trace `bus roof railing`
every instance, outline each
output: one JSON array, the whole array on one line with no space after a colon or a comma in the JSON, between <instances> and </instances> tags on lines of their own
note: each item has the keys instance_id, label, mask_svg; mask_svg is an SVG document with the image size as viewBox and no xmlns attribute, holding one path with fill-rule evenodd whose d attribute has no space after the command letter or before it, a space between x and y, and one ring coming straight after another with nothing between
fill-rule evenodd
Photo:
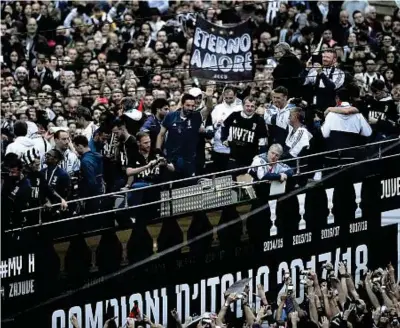
<instances>
[{"instance_id":1,"label":"bus roof railing","mask_svg":"<svg viewBox=\"0 0 400 328\"><path fill-rule=\"evenodd\" d=\"M84 219L95 216L114 213L123 211L136 209L145 207L183 199L191 197L200 196L208 193L212 193L216 191L215 189L208 189L198 193L192 193L188 195L167 198L137 205L111 209L100 212L98 212L83 214L63 219L26 226L19 228L10 229L5 231L6 233L52 225L75 220ZM365 159L360 161L323 168L297 174L294 176L300 176L308 174L312 174L318 172L325 172L339 169L343 169L351 166L355 166L360 164L369 163L385 159L399 157L400 153L394 154L375 158ZM240 186L240 187L253 186L269 182L261 180L262 181L254 181L246 183L234 184L227 187L218 188L218 192L227 190L231 190ZM215 175L220 173L214 173ZM184 214L183 212L178 214ZM175 214L170 216L176 216Z\"/></svg>"},{"instance_id":2,"label":"bus roof railing","mask_svg":"<svg viewBox=\"0 0 400 328\"><path fill-rule=\"evenodd\" d=\"M84 201L102 198L106 198L112 196L124 195L128 193L146 190L147 189L157 188L169 185L171 187L175 184L194 180L205 179L215 177L215 175L222 176L256 167L265 166L261 164L257 166L251 166L243 167L222 171L210 173L198 176L169 181L133 189L116 191L104 194L81 198L67 201L68 204L76 203ZM375 142L362 145L338 149L321 152L290 159L280 160L271 164L291 162L334 153L344 151L371 147L374 146L380 146L377 155L380 158L382 154L382 145L393 143L393 145L388 146L390 149L400 143L400 137L398 138ZM57 203L47 207L41 206L23 210L21 213L25 213L40 210L45 208L47 209L61 205ZM303 174L310 174L313 172L306 172ZM322 168L315 171L322 171Z\"/></svg>"},{"instance_id":3,"label":"bus roof railing","mask_svg":"<svg viewBox=\"0 0 400 328\"><path fill-rule=\"evenodd\" d=\"M221 176L257 167L266 166L261 164L257 166L251 166L236 168L218 172L208 173L203 175L179 179L180 180L173 180L169 181L133 189L122 190L103 194L75 199L67 201L67 204L71 204L89 200L105 198L112 196L124 195L128 193L142 191L148 189L157 188L170 185L170 188L174 184L195 180L209 178L217 175ZM271 164L292 162L310 158L334 153L342 151L352 150L366 148L374 146L379 146L378 156L381 156L381 146L390 143L400 143L400 137L391 139L350 147L326 151L318 153L309 154L304 156L281 160L271 163ZM24 213L41 210L45 208L49 209L53 207L57 207L61 205L60 202L49 206L45 206L35 207L21 211L21 213ZM395 146L393 144L391 148ZM322 171L320 169L316 171Z\"/></svg>"}]
</instances>

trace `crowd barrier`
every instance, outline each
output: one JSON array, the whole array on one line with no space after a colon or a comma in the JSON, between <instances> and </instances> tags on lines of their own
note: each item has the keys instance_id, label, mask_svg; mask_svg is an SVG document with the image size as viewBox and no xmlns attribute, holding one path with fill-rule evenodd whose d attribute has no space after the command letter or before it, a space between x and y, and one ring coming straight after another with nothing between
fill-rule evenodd
<instances>
[{"instance_id":1,"label":"crowd barrier","mask_svg":"<svg viewBox=\"0 0 400 328\"><path fill-rule=\"evenodd\" d=\"M19 231L10 231L2 237L3 247L8 241L6 257L3 252L0 269L3 297L3 323L21 326L30 322L53 327L66 327L70 316L75 313L82 327L102 327L106 318L117 316L117 325L123 325L134 301L138 301L141 310L162 324L169 325L169 311L176 307L183 317L207 311L217 311L223 302L223 293L233 282L250 276L250 289L255 290L256 284L262 283L268 292L268 299L274 301L281 286L284 271L292 272L297 299L301 303L304 299L304 288L299 282L299 271L310 268L324 275L323 264L330 260L337 269L339 261L345 260L358 283L368 268L383 265L389 262L398 263L398 226L400 215L400 166L396 141L369 145L375 149L374 154L351 165L347 164L326 170L328 176L321 183L310 186L289 188L283 196L251 198L242 186L232 183L228 173L203 177L191 192L174 194L171 189L158 200L142 205L144 215L156 206L155 212L160 214L156 220L137 219L133 227L126 229L118 227L104 227L102 231L90 231L86 234L62 233L56 238L57 230L77 229L87 224L88 217L68 218L56 223L49 222L25 231L34 233L35 241L30 244L12 242L9 236ZM253 298L249 301L258 308L260 300ZM239 317L242 309L234 308ZM311 172L298 172L298 177ZM257 184L247 183L256 189ZM171 187L173 182L164 185Z\"/></svg>"}]
</instances>

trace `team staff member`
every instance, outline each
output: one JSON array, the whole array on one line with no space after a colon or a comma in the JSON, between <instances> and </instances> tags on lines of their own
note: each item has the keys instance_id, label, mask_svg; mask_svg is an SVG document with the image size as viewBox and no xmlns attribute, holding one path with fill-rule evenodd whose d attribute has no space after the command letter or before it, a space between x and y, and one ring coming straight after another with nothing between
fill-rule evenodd
<instances>
[{"instance_id":1,"label":"team staff member","mask_svg":"<svg viewBox=\"0 0 400 328\"><path fill-rule=\"evenodd\" d=\"M326 140L326 145L328 150L333 150L347 148L365 144L370 136L372 135L372 129L362 114L358 113L350 113L347 115L339 114L332 111L326 116L325 121L321 128L322 135ZM359 149L351 149L337 153L327 154L326 158L326 162L333 165L342 164L349 162L353 162L359 155ZM342 89L337 92L337 103L340 104L339 107L347 108L351 107L350 102L350 95L347 89Z\"/></svg>"},{"instance_id":2,"label":"team staff member","mask_svg":"<svg viewBox=\"0 0 400 328\"><path fill-rule=\"evenodd\" d=\"M78 176L80 169L80 162L76 154L71 150L70 139L70 133L61 129L54 133L54 139L55 145L54 149L60 151L64 158L57 164L71 176ZM46 168L47 166L45 162L45 156L42 159L42 168Z\"/></svg>"},{"instance_id":3,"label":"team staff member","mask_svg":"<svg viewBox=\"0 0 400 328\"><path fill-rule=\"evenodd\" d=\"M68 206L64 198L53 189L53 186L46 181L45 176L40 171L40 152L33 147L22 156L22 160L25 165L26 175L29 180L29 186L31 193L28 202L28 208L37 207L43 205L50 206L52 202L61 203L61 210L66 210ZM25 217L27 225L38 223L40 218L39 212L29 212Z\"/></svg>"},{"instance_id":4,"label":"team staff member","mask_svg":"<svg viewBox=\"0 0 400 328\"><path fill-rule=\"evenodd\" d=\"M284 87L280 86L273 90L272 97L273 103L270 107L265 110L264 116L265 124L267 124L270 136L270 144L275 143L279 143L283 147L287 138L289 122L290 109L296 106L288 102L288 90Z\"/></svg>"},{"instance_id":5,"label":"team staff member","mask_svg":"<svg viewBox=\"0 0 400 328\"><path fill-rule=\"evenodd\" d=\"M140 131L146 131L149 133L153 150L156 145L157 137L161 129L161 124L163 120L169 111L169 105L167 99L159 98L154 100L151 106L151 110L152 114L147 118L143 125L140 129Z\"/></svg>"},{"instance_id":6,"label":"team staff member","mask_svg":"<svg viewBox=\"0 0 400 328\"><path fill-rule=\"evenodd\" d=\"M101 154L90 151L89 143L86 137L82 135L78 135L73 139L74 146L80 157L81 167L79 193L79 197L81 198L100 195L100 194L104 193L103 168L103 160ZM99 210L99 199L93 199L85 202L85 209L86 213L93 213Z\"/></svg>"},{"instance_id":7,"label":"team staff member","mask_svg":"<svg viewBox=\"0 0 400 328\"><path fill-rule=\"evenodd\" d=\"M310 96L312 97L311 103L315 105L319 109L325 110L327 107L335 105L335 91L339 89L343 86L345 79L345 75L343 71L336 67L337 63L337 56L335 50L331 49L323 51L322 55L322 65L316 62L312 63L312 57L307 63L307 67L303 74L306 75L304 85L309 87Z\"/></svg>"},{"instance_id":8,"label":"team staff member","mask_svg":"<svg viewBox=\"0 0 400 328\"><path fill-rule=\"evenodd\" d=\"M45 154L45 162L47 166L46 168L41 170L41 172L44 176L49 186L53 188L62 198L66 199L69 193L70 189L70 184L71 184L69 175L62 168L58 166L62 159L62 153L55 149L53 149Z\"/></svg>"},{"instance_id":9,"label":"team staff member","mask_svg":"<svg viewBox=\"0 0 400 328\"><path fill-rule=\"evenodd\" d=\"M224 121L228 116L234 112L239 112L243 110L242 102L236 97L235 91L232 88L228 87L224 89L223 98L223 103L216 105L214 109L211 114L212 119L212 123L214 127L215 131L213 151L213 161L216 172L226 170L229 160L230 149L221 143L221 135L222 125Z\"/></svg>"},{"instance_id":10,"label":"team staff member","mask_svg":"<svg viewBox=\"0 0 400 328\"><path fill-rule=\"evenodd\" d=\"M124 116L122 119L118 119L114 122L114 126L112 131L118 139L119 143L117 153L117 166L118 176L119 176L116 180L114 188L118 189L122 187L125 188L129 188L133 181L131 177L127 177L126 170L129 164L132 160L131 157L137 150L137 146L135 137L128 132L127 122L128 118Z\"/></svg>"},{"instance_id":11,"label":"team staff member","mask_svg":"<svg viewBox=\"0 0 400 328\"><path fill-rule=\"evenodd\" d=\"M230 165L234 167L250 166L252 160L259 152L260 148L265 149L267 137L267 131L265 123L262 117L256 114L256 104L255 99L251 97L244 98L244 106L242 111L230 114L223 123L221 137L222 143L231 148L230 157Z\"/></svg>"},{"instance_id":12,"label":"team staff member","mask_svg":"<svg viewBox=\"0 0 400 328\"><path fill-rule=\"evenodd\" d=\"M285 142L284 148L284 158L296 158L305 154L303 153L310 148L310 142L313 137L311 133L307 129L304 125L305 114L303 110L298 107L293 107L290 111L288 131L288 135Z\"/></svg>"},{"instance_id":13,"label":"team staff member","mask_svg":"<svg viewBox=\"0 0 400 328\"><path fill-rule=\"evenodd\" d=\"M272 144L267 153L265 153L255 156L252 162L251 167L247 172L256 180L280 181L281 182L287 181L288 177L293 177L293 170L287 165L281 162L278 162L283 154L283 147L279 144Z\"/></svg>"},{"instance_id":14,"label":"team staff member","mask_svg":"<svg viewBox=\"0 0 400 328\"><path fill-rule=\"evenodd\" d=\"M195 97L189 94L184 94L181 99L182 109L167 114L162 123L160 132L158 135L156 145L156 154L163 155L161 149L163 146L166 153L167 162L172 163L179 178L183 178L195 176L196 172L196 165L197 147L200 137L200 133L205 131L202 125L204 115L205 117L208 112L208 109L201 110L200 112L195 112ZM164 146L165 137L168 131L168 137Z\"/></svg>"},{"instance_id":15,"label":"team staff member","mask_svg":"<svg viewBox=\"0 0 400 328\"><path fill-rule=\"evenodd\" d=\"M130 187L134 189L147 186L156 183L160 183L167 172L165 171L173 172L174 168L173 164L167 162L166 158L159 157L153 152L151 150L151 139L149 133L141 131L136 136L138 148L132 157L132 161L128 166L126 172L129 177L133 177L133 183ZM129 205L138 204L142 203L143 193L134 192L129 194L128 199Z\"/></svg>"}]
</instances>

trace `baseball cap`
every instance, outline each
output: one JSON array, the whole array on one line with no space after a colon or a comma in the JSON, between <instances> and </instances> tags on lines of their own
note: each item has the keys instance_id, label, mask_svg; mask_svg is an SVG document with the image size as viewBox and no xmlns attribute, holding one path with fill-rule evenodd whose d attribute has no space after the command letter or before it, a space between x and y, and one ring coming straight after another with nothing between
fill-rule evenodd
<instances>
[{"instance_id":1,"label":"baseball cap","mask_svg":"<svg viewBox=\"0 0 400 328\"><path fill-rule=\"evenodd\" d=\"M198 97L201 95L202 95L202 90L200 88L194 87L190 89L188 93L192 96L197 98Z\"/></svg>"}]
</instances>

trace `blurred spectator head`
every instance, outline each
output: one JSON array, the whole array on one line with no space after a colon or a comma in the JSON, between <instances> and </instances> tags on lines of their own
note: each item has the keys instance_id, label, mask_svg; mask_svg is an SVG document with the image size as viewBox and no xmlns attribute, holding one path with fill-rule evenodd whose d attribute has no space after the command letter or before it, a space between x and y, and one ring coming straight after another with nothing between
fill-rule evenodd
<instances>
[{"instance_id":1,"label":"blurred spectator head","mask_svg":"<svg viewBox=\"0 0 400 328\"><path fill-rule=\"evenodd\" d=\"M349 13L348 15L347 11L344 10L340 12L340 17L339 15L340 21L340 23L344 26L346 26L348 24L349 20Z\"/></svg>"},{"instance_id":2,"label":"blurred spectator head","mask_svg":"<svg viewBox=\"0 0 400 328\"><path fill-rule=\"evenodd\" d=\"M140 150L148 153L149 152L150 152L151 145L151 141L150 136L147 132L141 131L136 134L136 138L138 146Z\"/></svg>"},{"instance_id":3,"label":"blurred spectator head","mask_svg":"<svg viewBox=\"0 0 400 328\"><path fill-rule=\"evenodd\" d=\"M23 168L23 164L22 160L17 157L19 156L13 153L7 153L9 154L5 155L3 159L2 172L8 172L9 177L19 178L21 174Z\"/></svg>"},{"instance_id":4,"label":"blurred spectator head","mask_svg":"<svg viewBox=\"0 0 400 328\"><path fill-rule=\"evenodd\" d=\"M398 104L399 107L400 95L400 84L396 84L398 85L394 85L391 92L393 98ZM400 113L400 108L398 110Z\"/></svg>"},{"instance_id":5,"label":"blurred spectator head","mask_svg":"<svg viewBox=\"0 0 400 328\"><path fill-rule=\"evenodd\" d=\"M339 105L342 102L350 102L351 98L351 95L348 89L344 88L338 90L336 96L336 100Z\"/></svg>"},{"instance_id":6,"label":"blurred spectator head","mask_svg":"<svg viewBox=\"0 0 400 328\"><path fill-rule=\"evenodd\" d=\"M192 114L195 109L195 97L187 93L186 93L182 96L181 100L182 108L182 112L183 116L188 117Z\"/></svg>"},{"instance_id":7,"label":"blurred spectator head","mask_svg":"<svg viewBox=\"0 0 400 328\"><path fill-rule=\"evenodd\" d=\"M92 121L92 116L90 111L88 108L81 106L78 108L77 115L77 122L81 127L85 127L88 122Z\"/></svg>"},{"instance_id":8,"label":"blurred spectator head","mask_svg":"<svg viewBox=\"0 0 400 328\"><path fill-rule=\"evenodd\" d=\"M223 98L226 104L230 104L229 105L234 103L236 96L235 90L231 87L226 87L223 94Z\"/></svg>"},{"instance_id":9,"label":"blurred spectator head","mask_svg":"<svg viewBox=\"0 0 400 328\"><path fill-rule=\"evenodd\" d=\"M56 148L60 150L62 153L68 149L69 147L70 139L69 132L68 132L61 129L54 133L54 140Z\"/></svg>"},{"instance_id":10,"label":"blurred spectator head","mask_svg":"<svg viewBox=\"0 0 400 328\"><path fill-rule=\"evenodd\" d=\"M268 163L274 163L278 161L283 153L283 149L281 145L277 143L273 144L272 144L269 149L267 155Z\"/></svg>"},{"instance_id":11,"label":"blurred spectator head","mask_svg":"<svg viewBox=\"0 0 400 328\"><path fill-rule=\"evenodd\" d=\"M256 100L254 97L250 96L248 97L246 97L243 101L243 110L244 114L250 117L256 112Z\"/></svg>"},{"instance_id":12,"label":"blurred spectator head","mask_svg":"<svg viewBox=\"0 0 400 328\"><path fill-rule=\"evenodd\" d=\"M336 50L330 49L326 50L322 53L322 65L325 67L331 67L336 64L337 59L337 55L335 51Z\"/></svg>"},{"instance_id":13,"label":"blurred spectator head","mask_svg":"<svg viewBox=\"0 0 400 328\"><path fill-rule=\"evenodd\" d=\"M63 158L63 156L61 152L59 150L55 149L52 149L46 153L45 156L45 160L47 165L53 167L59 164Z\"/></svg>"},{"instance_id":14,"label":"blurred spectator head","mask_svg":"<svg viewBox=\"0 0 400 328\"><path fill-rule=\"evenodd\" d=\"M195 103L197 108L201 105L203 98L203 93L201 89L196 87L192 88L191 88L188 93L194 97L195 97Z\"/></svg>"},{"instance_id":15,"label":"blurred spectator head","mask_svg":"<svg viewBox=\"0 0 400 328\"><path fill-rule=\"evenodd\" d=\"M381 80L379 79L375 79L371 84L371 91L373 96L378 100L379 100L383 98L387 95L385 83Z\"/></svg>"},{"instance_id":16,"label":"blurred spectator head","mask_svg":"<svg viewBox=\"0 0 400 328\"><path fill-rule=\"evenodd\" d=\"M26 136L28 131L28 127L26 122L19 121L16 121L15 125L14 123L14 135L17 137L24 137Z\"/></svg>"},{"instance_id":17,"label":"blurred spectator head","mask_svg":"<svg viewBox=\"0 0 400 328\"><path fill-rule=\"evenodd\" d=\"M88 140L85 136L81 135L78 135L74 137L73 142L74 147L77 153L81 156L89 150L89 144Z\"/></svg>"},{"instance_id":18,"label":"blurred spectator head","mask_svg":"<svg viewBox=\"0 0 400 328\"><path fill-rule=\"evenodd\" d=\"M376 19L377 12L375 7L373 6L367 6L365 9L365 14L366 18L373 20L377 20Z\"/></svg>"},{"instance_id":19,"label":"blurred spectator head","mask_svg":"<svg viewBox=\"0 0 400 328\"><path fill-rule=\"evenodd\" d=\"M365 64L366 64L366 71L370 73L372 73L376 71L376 64L374 60L375 59L368 59Z\"/></svg>"},{"instance_id":20,"label":"blurred spectator head","mask_svg":"<svg viewBox=\"0 0 400 328\"><path fill-rule=\"evenodd\" d=\"M21 159L22 159L23 162L30 170L35 172L40 170L40 151L35 148L30 148L23 154Z\"/></svg>"},{"instance_id":21,"label":"blurred spectator head","mask_svg":"<svg viewBox=\"0 0 400 328\"><path fill-rule=\"evenodd\" d=\"M284 42L281 42L277 44L274 49L274 58L279 61L283 56L289 53L290 53L290 46L288 43Z\"/></svg>"},{"instance_id":22,"label":"blurred spectator head","mask_svg":"<svg viewBox=\"0 0 400 328\"><path fill-rule=\"evenodd\" d=\"M394 34L399 35L400 31L400 18L397 18L393 20L392 25L392 30Z\"/></svg>"},{"instance_id":23,"label":"blurred spectator head","mask_svg":"<svg viewBox=\"0 0 400 328\"><path fill-rule=\"evenodd\" d=\"M273 90L272 95L273 104L278 108L282 108L286 106L287 102L288 90L284 87L280 86Z\"/></svg>"},{"instance_id":24,"label":"blurred spectator head","mask_svg":"<svg viewBox=\"0 0 400 328\"><path fill-rule=\"evenodd\" d=\"M314 29L310 26L306 26L301 29L301 33L303 37L304 38L308 41L311 41L313 39L314 35Z\"/></svg>"},{"instance_id":25,"label":"blurred spectator head","mask_svg":"<svg viewBox=\"0 0 400 328\"><path fill-rule=\"evenodd\" d=\"M27 34L32 36L36 34L37 30L38 27L37 22L35 18L30 18L27 20L26 31L27 29Z\"/></svg>"},{"instance_id":26,"label":"blurred spectator head","mask_svg":"<svg viewBox=\"0 0 400 328\"><path fill-rule=\"evenodd\" d=\"M129 97L126 97L121 100L121 105L124 112L130 111L134 109L135 109L135 102L133 98ZM121 94L122 96L122 91Z\"/></svg>"},{"instance_id":27,"label":"blurred spectator head","mask_svg":"<svg viewBox=\"0 0 400 328\"><path fill-rule=\"evenodd\" d=\"M386 29L390 29L392 25L392 17L388 15L386 16L384 16L383 23L383 27Z\"/></svg>"},{"instance_id":28,"label":"blurred spectator head","mask_svg":"<svg viewBox=\"0 0 400 328\"><path fill-rule=\"evenodd\" d=\"M169 104L167 100L166 99L158 98L160 99L155 99L151 106L151 110L152 114L158 116L158 118L162 119L163 118L168 114L169 110Z\"/></svg>"},{"instance_id":29,"label":"blurred spectator head","mask_svg":"<svg viewBox=\"0 0 400 328\"><path fill-rule=\"evenodd\" d=\"M305 118L305 114L302 108L298 107L295 107L290 110L289 123L291 126L296 127L304 123Z\"/></svg>"}]
</instances>

